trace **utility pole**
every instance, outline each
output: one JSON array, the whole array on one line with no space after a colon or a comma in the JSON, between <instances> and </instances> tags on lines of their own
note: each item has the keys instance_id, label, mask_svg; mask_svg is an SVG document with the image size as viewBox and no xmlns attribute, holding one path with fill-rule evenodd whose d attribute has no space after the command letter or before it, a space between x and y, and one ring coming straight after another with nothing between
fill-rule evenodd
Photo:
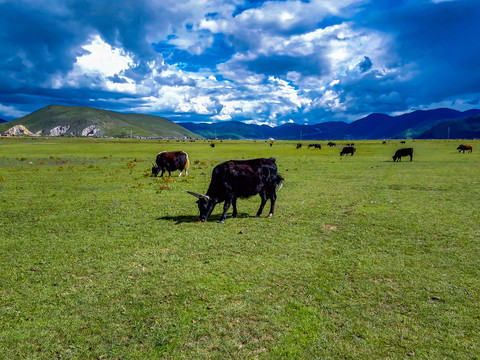
<instances>
[{"instance_id":1,"label":"utility pole","mask_svg":"<svg viewBox=\"0 0 480 360\"><path fill-rule=\"evenodd\" d=\"M448 133L447 138L449 141L450 135L450 127L448 127Z\"/></svg>"}]
</instances>

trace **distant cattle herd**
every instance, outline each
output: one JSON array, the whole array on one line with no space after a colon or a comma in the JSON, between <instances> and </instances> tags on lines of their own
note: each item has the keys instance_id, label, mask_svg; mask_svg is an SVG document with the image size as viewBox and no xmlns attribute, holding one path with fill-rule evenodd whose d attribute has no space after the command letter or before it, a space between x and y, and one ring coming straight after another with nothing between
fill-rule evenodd
<instances>
[{"instance_id":1,"label":"distant cattle herd","mask_svg":"<svg viewBox=\"0 0 480 360\"><path fill-rule=\"evenodd\" d=\"M206 221L217 204L223 202L223 212L219 220L222 224L225 220L228 209L233 206L232 218L237 216L237 209L236 204L237 198L247 198L259 194L261 198L261 204L256 216L260 216L267 201L270 200L270 209L268 217L273 217L276 200L276 192L282 187L284 178L278 172L275 158L259 158L248 160L231 160L219 164L213 170L209 187L205 196L185 189L186 192L198 198L197 202L200 213L199 221ZM172 171L180 170L180 177L184 171L187 177L190 164L188 154L183 151L177 151L169 152L163 151L157 154L155 163L152 168L152 175L156 177L161 170L161 177L166 170L170 177ZM399 162L403 156L413 160L413 148L399 148L393 156L393 162ZM356 151L353 143L347 143L340 152L340 156L349 155L353 156ZM457 146L458 151L463 153L467 152L472 153L472 145L461 145ZM310 143L307 148L321 149L321 144ZM329 141L328 146L333 147L338 146L334 143ZM296 149L302 148L302 143L296 143ZM210 143L211 148L215 147L215 143ZM399 142L405 145L405 140ZM273 142L270 142L269 146L273 146ZM381 143L386 144L386 140Z\"/></svg>"}]
</instances>

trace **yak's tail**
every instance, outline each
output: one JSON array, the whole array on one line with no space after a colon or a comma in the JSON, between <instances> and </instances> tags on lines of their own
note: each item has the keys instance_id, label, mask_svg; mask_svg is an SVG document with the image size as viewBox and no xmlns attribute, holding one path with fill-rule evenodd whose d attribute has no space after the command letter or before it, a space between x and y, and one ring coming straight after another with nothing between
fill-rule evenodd
<instances>
[{"instance_id":1,"label":"yak's tail","mask_svg":"<svg viewBox=\"0 0 480 360\"><path fill-rule=\"evenodd\" d=\"M276 191L278 191L283 187L283 183L284 179L282 176L278 175L277 174L276 185Z\"/></svg>"},{"instance_id":2,"label":"yak's tail","mask_svg":"<svg viewBox=\"0 0 480 360\"><path fill-rule=\"evenodd\" d=\"M185 171L188 172L190 165L190 161L187 153L185 153L186 157Z\"/></svg>"}]
</instances>

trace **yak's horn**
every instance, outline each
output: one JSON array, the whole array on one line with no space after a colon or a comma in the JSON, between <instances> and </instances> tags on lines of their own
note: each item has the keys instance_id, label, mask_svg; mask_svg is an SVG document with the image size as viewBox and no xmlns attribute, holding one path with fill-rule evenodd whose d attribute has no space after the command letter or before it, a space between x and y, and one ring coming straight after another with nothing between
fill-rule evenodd
<instances>
[{"instance_id":1,"label":"yak's horn","mask_svg":"<svg viewBox=\"0 0 480 360\"><path fill-rule=\"evenodd\" d=\"M189 191L190 190L183 189L183 190L192 195L200 199L203 198L207 200L210 200L210 197L206 195L197 194L197 193Z\"/></svg>"}]
</instances>

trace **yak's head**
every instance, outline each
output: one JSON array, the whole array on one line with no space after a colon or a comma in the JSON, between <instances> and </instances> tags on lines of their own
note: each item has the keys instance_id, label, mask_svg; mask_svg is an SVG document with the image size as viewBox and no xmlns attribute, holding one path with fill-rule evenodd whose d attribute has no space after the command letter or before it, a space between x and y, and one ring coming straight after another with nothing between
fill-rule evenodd
<instances>
[{"instance_id":1,"label":"yak's head","mask_svg":"<svg viewBox=\"0 0 480 360\"><path fill-rule=\"evenodd\" d=\"M208 195L203 195L192 192L184 189L186 192L198 198L197 202L200 213L199 220L202 222L208 221L207 220L214 208L218 201L215 199L210 198Z\"/></svg>"},{"instance_id":2,"label":"yak's head","mask_svg":"<svg viewBox=\"0 0 480 360\"><path fill-rule=\"evenodd\" d=\"M159 169L158 165L154 164L152 168L152 175L157 176L159 172Z\"/></svg>"}]
</instances>

